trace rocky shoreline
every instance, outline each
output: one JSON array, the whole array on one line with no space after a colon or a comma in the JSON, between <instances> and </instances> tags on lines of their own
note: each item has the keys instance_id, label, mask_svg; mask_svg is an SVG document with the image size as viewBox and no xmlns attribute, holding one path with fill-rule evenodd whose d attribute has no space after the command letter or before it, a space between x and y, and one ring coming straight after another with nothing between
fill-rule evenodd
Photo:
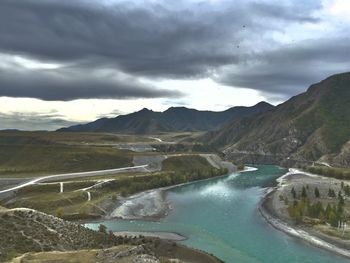
<instances>
[{"instance_id":1,"label":"rocky shoreline","mask_svg":"<svg viewBox=\"0 0 350 263\"><path fill-rule=\"evenodd\" d=\"M144 191L125 198L122 200L120 200L120 204L104 219L114 219L137 220L146 220L157 221L168 215L168 214L171 209L171 205L167 199L167 191L172 189L178 187L199 182L204 181L225 177L229 175L229 173L226 174L201 180L193 181L170 186L166 187L153 189ZM251 171L257 169L252 167L246 167L242 172ZM88 220L85 222L89 222Z\"/></svg>"},{"instance_id":2,"label":"rocky shoreline","mask_svg":"<svg viewBox=\"0 0 350 263\"><path fill-rule=\"evenodd\" d=\"M188 239L188 238L180 234L173 232L156 231L150 232L141 231L137 232L133 231L119 231L113 233L118 236L123 236L132 237L132 238L141 236L157 238L166 240L177 241L183 241Z\"/></svg>"},{"instance_id":3,"label":"rocky shoreline","mask_svg":"<svg viewBox=\"0 0 350 263\"><path fill-rule=\"evenodd\" d=\"M343 241L334 237L328 236L324 234L320 233L315 230L305 226L299 227L291 224L280 215L276 210L273 204L272 200L274 195L281 186L281 183L279 186L268 189L258 205L258 210L263 218L272 226L278 230L304 241L312 245L347 258L350 259L350 251L347 244ZM299 174L303 172L297 170L295 171L291 170L285 177L295 174Z\"/></svg>"}]
</instances>

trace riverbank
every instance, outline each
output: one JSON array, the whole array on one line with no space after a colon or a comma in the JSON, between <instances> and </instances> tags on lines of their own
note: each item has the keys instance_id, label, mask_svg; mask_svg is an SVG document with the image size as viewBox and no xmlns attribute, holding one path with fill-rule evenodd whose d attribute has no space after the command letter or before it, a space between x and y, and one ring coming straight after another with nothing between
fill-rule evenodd
<instances>
[{"instance_id":1,"label":"riverbank","mask_svg":"<svg viewBox=\"0 0 350 263\"><path fill-rule=\"evenodd\" d=\"M209 180L221 178L229 175L229 173L222 175L208 178L169 186L160 188L153 189L141 192L131 196L119 200L120 205L111 212L105 219L115 219L138 220L144 220L157 221L167 216L171 209L171 205L167 199L167 191L179 187L199 182L203 182ZM242 172L247 172L257 170L253 167L246 167Z\"/></svg>"},{"instance_id":2,"label":"riverbank","mask_svg":"<svg viewBox=\"0 0 350 263\"><path fill-rule=\"evenodd\" d=\"M279 185L276 187L268 189L258 206L258 209L263 218L273 227L289 235L300 239L310 244L350 259L350 241L327 235L326 234L306 225L297 226L289 217L285 210L279 204L278 200L283 188L295 180L295 179L303 181L311 179L319 181L319 184L324 184L326 179L322 177L315 175L302 172L302 171L290 169L290 172L278 179Z\"/></svg>"},{"instance_id":3,"label":"riverbank","mask_svg":"<svg viewBox=\"0 0 350 263\"><path fill-rule=\"evenodd\" d=\"M119 232L114 232L115 235L120 236L125 236L133 238L136 237L143 236L147 237L158 238L163 240L178 241L183 241L187 239L188 238L184 236L177 233L171 232L163 232L157 231L151 232L139 231L141 232L131 231L117 231Z\"/></svg>"},{"instance_id":4,"label":"riverbank","mask_svg":"<svg viewBox=\"0 0 350 263\"><path fill-rule=\"evenodd\" d=\"M156 221L160 219L167 215L170 209L170 205L167 201L166 196L166 190L170 188L171 187L164 188L148 190L122 199L119 206L112 211L105 219L118 219L135 220L139 219Z\"/></svg>"}]
</instances>

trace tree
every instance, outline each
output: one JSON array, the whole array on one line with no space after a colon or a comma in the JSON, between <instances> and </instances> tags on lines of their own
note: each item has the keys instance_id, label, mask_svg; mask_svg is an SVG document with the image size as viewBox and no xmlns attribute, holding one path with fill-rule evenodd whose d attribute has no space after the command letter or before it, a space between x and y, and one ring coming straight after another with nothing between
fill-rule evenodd
<instances>
[{"instance_id":1,"label":"tree","mask_svg":"<svg viewBox=\"0 0 350 263\"><path fill-rule=\"evenodd\" d=\"M289 204L289 201L287 197L285 197L284 200L284 204L287 205Z\"/></svg>"},{"instance_id":2,"label":"tree","mask_svg":"<svg viewBox=\"0 0 350 263\"><path fill-rule=\"evenodd\" d=\"M302 189L302 195L301 193L302 198L306 198L307 196L306 188L303 186Z\"/></svg>"},{"instance_id":3,"label":"tree","mask_svg":"<svg viewBox=\"0 0 350 263\"><path fill-rule=\"evenodd\" d=\"M325 214L322 210L319 215L319 217L320 221L324 223L326 216L325 218Z\"/></svg>"},{"instance_id":4,"label":"tree","mask_svg":"<svg viewBox=\"0 0 350 263\"><path fill-rule=\"evenodd\" d=\"M107 233L107 227L105 225L101 224L100 223L98 231L102 233Z\"/></svg>"},{"instance_id":5,"label":"tree","mask_svg":"<svg viewBox=\"0 0 350 263\"><path fill-rule=\"evenodd\" d=\"M333 189L329 188L328 195L330 197L336 197L335 192Z\"/></svg>"},{"instance_id":6,"label":"tree","mask_svg":"<svg viewBox=\"0 0 350 263\"><path fill-rule=\"evenodd\" d=\"M345 203L344 199L341 193L340 192L339 190L338 197L339 201L339 205L343 206Z\"/></svg>"},{"instance_id":7,"label":"tree","mask_svg":"<svg viewBox=\"0 0 350 263\"><path fill-rule=\"evenodd\" d=\"M64 208L62 207L60 207L56 209L56 215L57 217L62 218L64 214Z\"/></svg>"},{"instance_id":8,"label":"tree","mask_svg":"<svg viewBox=\"0 0 350 263\"><path fill-rule=\"evenodd\" d=\"M332 208L330 204L328 203L325 210L325 215L328 220L329 218L329 216L332 210Z\"/></svg>"},{"instance_id":9,"label":"tree","mask_svg":"<svg viewBox=\"0 0 350 263\"><path fill-rule=\"evenodd\" d=\"M345 185L344 188L345 195L349 196L350 194L350 186L349 185Z\"/></svg>"},{"instance_id":10,"label":"tree","mask_svg":"<svg viewBox=\"0 0 350 263\"><path fill-rule=\"evenodd\" d=\"M333 211L331 211L328 218L329 218L329 220L330 224L334 227L337 227L338 225L338 219L336 215Z\"/></svg>"},{"instance_id":11,"label":"tree","mask_svg":"<svg viewBox=\"0 0 350 263\"><path fill-rule=\"evenodd\" d=\"M315 187L314 194L315 192L315 197L318 198L320 197L320 193L318 187Z\"/></svg>"}]
</instances>

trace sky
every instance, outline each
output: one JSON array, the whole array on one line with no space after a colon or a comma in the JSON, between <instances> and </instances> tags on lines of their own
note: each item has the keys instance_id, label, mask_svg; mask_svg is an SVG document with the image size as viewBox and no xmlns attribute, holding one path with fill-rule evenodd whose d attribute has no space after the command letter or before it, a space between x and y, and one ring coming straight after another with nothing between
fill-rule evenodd
<instances>
[{"instance_id":1,"label":"sky","mask_svg":"<svg viewBox=\"0 0 350 263\"><path fill-rule=\"evenodd\" d=\"M251 106L263 100L276 105L304 91L311 85L333 74L350 71L350 1L346 0L230 0L137 0L133 1L107 0L0 0L0 129L51 130L78 123L91 121L101 117L111 117L136 111L146 107L155 111L162 111L173 106L182 106L204 110L221 111L233 106Z\"/></svg>"}]
</instances>

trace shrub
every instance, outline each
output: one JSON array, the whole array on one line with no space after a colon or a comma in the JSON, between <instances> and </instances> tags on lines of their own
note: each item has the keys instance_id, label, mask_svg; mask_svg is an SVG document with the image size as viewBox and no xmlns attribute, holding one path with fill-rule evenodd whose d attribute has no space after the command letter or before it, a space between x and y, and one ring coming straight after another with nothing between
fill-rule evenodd
<instances>
[{"instance_id":1,"label":"shrub","mask_svg":"<svg viewBox=\"0 0 350 263\"><path fill-rule=\"evenodd\" d=\"M63 218L64 214L64 208L62 207L60 207L56 209L56 216L60 218Z\"/></svg>"}]
</instances>

